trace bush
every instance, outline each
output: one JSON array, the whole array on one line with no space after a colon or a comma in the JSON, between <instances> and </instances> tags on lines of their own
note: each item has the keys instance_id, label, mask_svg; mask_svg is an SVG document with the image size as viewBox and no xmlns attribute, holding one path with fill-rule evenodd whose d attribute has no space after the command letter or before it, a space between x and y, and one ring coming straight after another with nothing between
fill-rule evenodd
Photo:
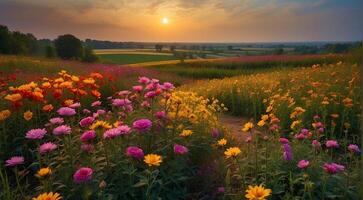
<instances>
[{"instance_id":1,"label":"bush","mask_svg":"<svg viewBox=\"0 0 363 200\"><path fill-rule=\"evenodd\" d=\"M55 41L55 46L57 54L60 58L65 59L78 59L82 58L83 53L83 49L82 45L81 40L70 34L68 34L59 36L58 37Z\"/></svg>"},{"instance_id":2,"label":"bush","mask_svg":"<svg viewBox=\"0 0 363 200\"><path fill-rule=\"evenodd\" d=\"M82 61L87 62L95 62L99 59L98 58L94 53L92 49L88 47L85 47L84 50L84 54L82 58Z\"/></svg>"}]
</instances>

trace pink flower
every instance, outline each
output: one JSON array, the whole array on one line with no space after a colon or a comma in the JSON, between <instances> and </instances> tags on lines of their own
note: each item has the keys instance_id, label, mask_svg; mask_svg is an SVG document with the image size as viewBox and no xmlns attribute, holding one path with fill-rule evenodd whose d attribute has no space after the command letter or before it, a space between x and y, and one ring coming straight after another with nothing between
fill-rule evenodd
<instances>
[{"instance_id":1,"label":"pink flower","mask_svg":"<svg viewBox=\"0 0 363 200\"><path fill-rule=\"evenodd\" d=\"M96 101L92 103L91 106L92 107L100 106L101 104L101 102L100 101Z\"/></svg>"},{"instance_id":2,"label":"pink flower","mask_svg":"<svg viewBox=\"0 0 363 200\"><path fill-rule=\"evenodd\" d=\"M318 149L322 148L321 147L321 145L319 141L315 140L313 140L312 143L313 148Z\"/></svg>"},{"instance_id":3,"label":"pink flower","mask_svg":"<svg viewBox=\"0 0 363 200\"><path fill-rule=\"evenodd\" d=\"M218 187L217 190L218 193L224 193L225 192L225 188L223 187Z\"/></svg>"},{"instance_id":4,"label":"pink flower","mask_svg":"<svg viewBox=\"0 0 363 200\"><path fill-rule=\"evenodd\" d=\"M174 153L177 154L186 154L188 152L188 148L182 145L176 144L174 144Z\"/></svg>"},{"instance_id":5,"label":"pink flower","mask_svg":"<svg viewBox=\"0 0 363 200\"><path fill-rule=\"evenodd\" d=\"M150 103L147 101L143 101L141 104L142 107L150 107Z\"/></svg>"},{"instance_id":6,"label":"pink flower","mask_svg":"<svg viewBox=\"0 0 363 200\"><path fill-rule=\"evenodd\" d=\"M289 142L290 141L286 138L279 138L279 142L282 144L288 144Z\"/></svg>"},{"instance_id":7,"label":"pink flower","mask_svg":"<svg viewBox=\"0 0 363 200\"><path fill-rule=\"evenodd\" d=\"M305 160L300 160L297 165L298 167L298 168L302 169L306 169L309 165L309 161Z\"/></svg>"},{"instance_id":8,"label":"pink flower","mask_svg":"<svg viewBox=\"0 0 363 200\"><path fill-rule=\"evenodd\" d=\"M132 104L131 103L131 101L127 99L115 99L112 101L112 105L118 107L122 107L128 105Z\"/></svg>"},{"instance_id":9,"label":"pink flower","mask_svg":"<svg viewBox=\"0 0 363 200\"><path fill-rule=\"evenodd\" d=\"M92 117L85 117L87 118L83 118L79 123L81 127L85 127L91 125L95 119Z\"/></svg>"},{"instance_id":10,"label":"pink flower","mask_svg":"<svg viewBox=\"0 0 363 200\"><path fill-rule=\"evenodd\" d=\"M146 77L139 77L139 81L138 82L142 84L148 84L150 81L150 79Z\"/></svg>"},{"instance_id":11,"label":"pink flower","mask_svg":"<svg viewBox=\"0 0 363 200\"><path fill-rule=\"evenodd\" d=\"M119 91L118 94L120 96L126 96L130 94L131 92L128 90L122 90L124 91Z\"/></svg>"},{"instance_id":12,"label":"pink flower","mask_svg":"<svg viewBox=\"0 0 363 200\"><path fill-rule=\"evenodd\" d=\"M54 117L56 118L52 118L48 121L53 125L59 125L64 123L64 119L59 117Z\"/></svg>"},{"instance_id":13,"label":"pink flower","mask_svg":"<svg viewBox=\"0 0 363 200\"><path fill-rule=\"evenodd\" d=\"M156 94L154 91L150 91L148 92L143 96L146 98L153 98L157 95Z\"/></svg>"},{"instance_id":14,"label":"pink flower","mask_svg":"<svg viewBox=\"0 0 363 200\"><path fill-rule=\"evenodd\" d=\"M140 132L145 132L151 129L152 123L149 119L140 119L133 122L133 128L139 131Z\"/></svg>"},{"instance_id":15,"label":"pink flower","mask_svg":"<svg viewBox=\"0 0 363 200\"><path fill-rule=\"evenodd\" d=\"M75 103L69 106L71 108L78 108L82 105L78 102L76 103Z\"/></svg>"},{"instance_id":16,"label":"pink flower","mask_svg":"<svg viewBox=\"0 0 363 200\"><path fill-rule=\"evenodd\" d=\"M126 155L130 157L132 157L138 159L142 159L144 157L144 153L142 149L138 147L134 146L131 146L127 148L126 151Z\"/></svg>"},{"instance_id":17,"label":"pink flower","mask_svg":"<svg viewBox=\"0 0 363 200\"><path fill-rule=\"evenodd\" d=\"M136 92L141 92L143 89L144 88L140 85L136 85L138 86L133 86L133 90Z\"/></svg>"},{"instance_id":18,"label":"pink flower","mask_svg":"<svg viewBox=\"0 0 363 200\"><path fill-rule=\"evenodd\" d=\"M22 156L14 156L4 162L6 163L5 166L12 167L19 165L24 164L24 157Z\"/></svg>"},{"instance_id":19,"label":"pink flower","mask_svg":"<svg viewBox=\"0 0 363 200\"><path fill-rule=\"evenodd\" d=\"M328 173L331 174L335 174L339 172L344 171L345 167L342 165L341 165L334 163L325 163L323 166L324 170Z\"/></svg>"},{"instance_id":20,"label":"pink flower","mask_svg":"<svg viewBox=\"0 0 363 200\"><path fill-rule=\"evenodd\" d=\"M90 114L92 112L88 109L83 109L82 113L83 112L85 114Z\"/></svg>"},{"instance_id":21,"label":"pink flower","mask_svg":"<svg viewBox=\"0 0 363 200\"><path fill-rule=\"evenodd\" d=\"M46 142L48 143L45 143L41 145L40 145L39 149L39 153L42 154L49 153L56 149L57 147L57 145L51 142Z\"/></svg>"},{"instance_id":22,"label":"pink flower","mask_svg":"<svg viewBox=\"0 0 363 200\"><path fill-rule=\"evenodd\" d=\"M348 149L350 152L358 154L361 152L359 148L356 144L349 144Z\"/></svg>"},{"instance_id":23,"label":"pink flower","mask_svg":"<svg viewBox=\"0 0 363 200\"><path fill-rule=\"evenodd\" d=\"M89 130L87 131L86 131L81 135L80 140L83 142L88 142L90 140L94 139L96 136L96 134L94 130Z\"/></svg>"},{"instance_id":24,"label":"pink flower","mask_svg":"<svg viewBox=\"0 0 363 200\"><path fill-rule=\"evenodd\" d=\"M106 111L102 109L99 109L95 112L99 115L102 115L106 114Z\"/></svg>"},{"instance_id":25,"label":"pink flower","mask_svg":"<svg viewBox=\"0 0 363 200\"><path fill-rule=\"evenodd\" d=\"M79 183L86 182L92 179L93 170L91 168L87 167L83 167L79 169L74 173L73 178L73 179L75 183Z\"/></svg>"},{"instance_id":26,"label":"pink flower","mask_svg":"<svg viewBox=\"0 0 363 200\"><path fill-rule=\"evenodd\" d=\"M327 140L325 145L326 145L327 148L339 148L339 145L337 141L335 140Z\"/></svg>"},{"instance_id":27,"label":"pink flower","mask_svg":"<svg viewBox=\"0 0 363 200\"><path fill-rule=\"evenodd\" d=\"M159 111L155 113L154 116L159 119L162 119L166 117L166 113L163 111Z\"/></svg>"},{"instance_id":28,"label":"pink flower","mask_svg":"<svg viewBox=\"0 0 363 200\"><path fill-rule=\"evenodd\" d=\"M81 147L82 150L89 153L90 151L91 153L94 149L94 145L90 144L82 144Z\"/></svg>"},{"instance_id":29,"label":"pink flower","mask_svg":"<svg viewBox=\"0 0 363 200\"><path fill-rule=\"evenodd\" d=\"M54 129L53 130L53 134L57 136L62 135L70 134L71 132L71 127L70 127L66 125L63 125L59 126Z\"/></svg>"},{"instance_id":30,"label":"pink flower","mask_svg":"<svg viewBox=\"0 0 363 200\"><path fill-rule=\"evenodd\" d=\"M47 132L44 128L42 129L35 129L29 130L26 134L26 138L29 139L42 139Z\"/></svg>"},{"instance_id":31,"label":"pink flower","mask_svg":"<svg viewBox=\"0 0 363 200\"><path fill-rule=\"evenodd\" d=\"M164 82L162 86L163 89L168 91L174 89L174 85L172 83L168 82Z\"/></svg>"},{"instance_id":32,"label":"pink flower","mask_svg":"<svg viewBox=\"0 0 363 200\"><path fill-rule=\"evenodd\" d=\"M218 130L219 129L213 128L211 131L211 136L214 138L218 138L220 134Z\"/></svg>"},{"instance_id":33,"label":"pink flower","mask_svg":"<svg viewBox=\"0 0 363 200\"><path fill-rule=\"evenodd\" d=\"M112 139L121 135L121 131L117 128L112 128L114 129L110 129L104 132L103 137L105 139Z\"/></svg>"},{"instance_id":34,"label":"pink flower","mask_svg":"<svg viewBox=\"0 0 363 200\"><path fill-rule=\"evenodd\" d=\"M298 133L300 134L296 134L295 137L296 139L301 140L305 139L306 137L307 136L302 133Z\"/></svg>"},{"instance_id":35,"label":"pink flower","mask_svg":"<svg viewBox=\"0 0 363 200\"><path fill-rule=\"evenodd\" d=\"M64 116L72 116L76 114L76 111L72 108L66 107L62 107L58 109L57 112L59 115Z\"/></svg>"},{"instance_id":36,"label":"pink flower","mask_svg":"<svg viewBox=\"0 0 363 200\"><path fill-rule=\"evenodd\" d=\"M129 126L125 125L122 125L116 128L120 131L121 136L122 135L127 135L131 132L131 128Z\"/></svg>"}]
</instances>

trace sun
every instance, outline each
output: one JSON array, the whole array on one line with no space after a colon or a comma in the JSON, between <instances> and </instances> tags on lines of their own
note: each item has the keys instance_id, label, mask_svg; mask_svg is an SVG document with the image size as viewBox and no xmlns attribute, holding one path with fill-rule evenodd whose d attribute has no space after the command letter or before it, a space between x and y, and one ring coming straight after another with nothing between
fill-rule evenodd
<instances>
[{"instance_id":1,"label":"sun","mask_svg":"<svg viewBox=\"0 0 363 200\"><path fill-rule=\"evenodd\" d=\"M161 21L163 25L164 24L168 24L169 23L169 19L167 17L163 17Z\"/></svg>"}]
</instances>

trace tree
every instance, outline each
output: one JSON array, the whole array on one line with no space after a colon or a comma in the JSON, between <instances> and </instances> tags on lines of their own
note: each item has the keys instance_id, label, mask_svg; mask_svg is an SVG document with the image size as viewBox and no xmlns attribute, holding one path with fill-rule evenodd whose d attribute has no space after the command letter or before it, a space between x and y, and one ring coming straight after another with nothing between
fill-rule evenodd
<instances>
[{"instance_id":1,"label":"tree","mask_svg":"<svg viewBox=\"0 0 363 200\"><path fill-rule=\"evenodd\" d=\"M163 47L164 46L160 44L156 44L155 47L156 51L161 52Z\"/></svg>"},{"instance_id":2,"label":"tree","mask_svg":"<svg viewBox=\"0 0 363 200\"><path fill-rule=\"evenodd\" d=\"M176 48L176 46L175 45L171 45L170 47L170 51L174 52Z\"/></svg>"},{"instance_id":3,"label":"tree","mask_svg":"<svg viewBox=\"0 0 363 200\"><path fill-rule=\"evenodd\" d=\"M6 26L4 26L0 25L0 53L5 54L10 54L11 52L10 47L11 49L11 33Z\"/></svg>"},{"instance_id":4,"label":"tree","mask_svg":"<svg viewBox=\"0 0 363 200\"><path fill-rule=\"evenodd\" d=\"M98 60L98 57L94 54L93 50L89 47L85 47L84 52L84 54L82 58L82 61L87 62L94 62Z\"/></svg>"},{"instance_id":5,"label":"tree","mask_svg":"<svg viewBox=\"0 0 363 200\"><path fill-rule=\"evenodd\" d=\"M65 59L78 59L82 58L83 50L81 40L70 34L68 34L59 36L58 37L55 41L55 46L57 54L60 58Z\"/></svg>"},{"instance_id":6,"label":"tree","mask_svg":"<svg viewBox=\"0 0 363 200\"><path fill-rule=\"evenodd\" d=\"M51 45L47 45L45 48L45 54L47 58L51 58L55 57L55 50L53 46Z\"/></svg>"}]
</instances>

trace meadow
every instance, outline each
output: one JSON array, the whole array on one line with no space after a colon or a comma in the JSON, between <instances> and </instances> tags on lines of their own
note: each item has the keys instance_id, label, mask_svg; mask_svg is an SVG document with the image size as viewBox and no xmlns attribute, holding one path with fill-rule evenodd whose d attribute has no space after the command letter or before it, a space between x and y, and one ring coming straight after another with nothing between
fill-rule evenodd
<instances>
[{"instance_id":1,"label":"meadow","mask_svg":"<svg viewBox=\"0 0 363 200\"><path fill-rule=\"evenodd\" d=\"M311 56L274 56L228 58L209 61L145 67L131 67L98 63L88 64L71 61L14 56L0 56L0 99L0 118L1 154L0 175L1 199L9 200L18 199L119 199L260 199L360 199L362 195L360 175L361 135L361 96L361 76L359 59L351 59L349 55ZM220 119L225 115L234 115L246 119L247 123L239 125L243 132L238 139Z\"/></svg>"}]
</instances>

